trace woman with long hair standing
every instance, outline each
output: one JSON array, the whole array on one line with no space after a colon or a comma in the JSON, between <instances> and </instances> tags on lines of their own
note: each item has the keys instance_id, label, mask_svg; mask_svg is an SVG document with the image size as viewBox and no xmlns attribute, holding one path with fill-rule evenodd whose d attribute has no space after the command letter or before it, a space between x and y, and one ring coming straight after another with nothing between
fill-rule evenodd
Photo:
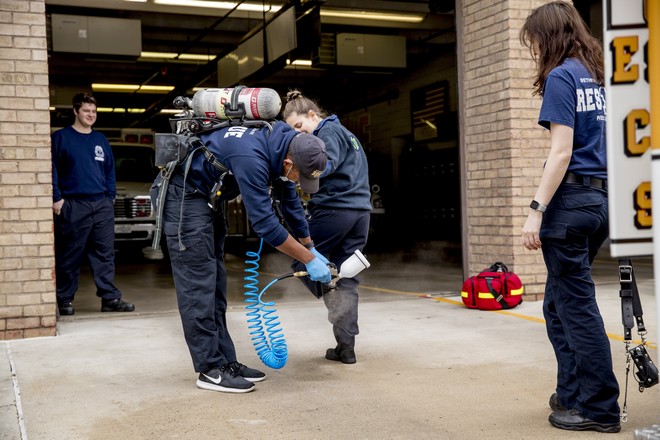
<instances>
[{"instance_id":1,"label":"woman with long hair standing","mask_svg":"<svg viewBox=\"0 0 660 440\"><path fill-rule=\"evenodd\" d=\"M605 127L606 111L603 53L602 44L592 35L577 11L570 3L555 1L536 8L525 21L520 33L520 43L529 48L536 65L534 94L543 97L538 123L550 131L550 148L539 185L522 230L523 245L530 250L542 250L547 272L543 309L548 336L556 355L558 372L556 389L550 398L551 415L548 422L560 429L620 432L619 386L613 371L610 345L595 297L595 287L591 274L591 266L600 247L608 236L607 172Z\"/></svg>"}]
</instances>

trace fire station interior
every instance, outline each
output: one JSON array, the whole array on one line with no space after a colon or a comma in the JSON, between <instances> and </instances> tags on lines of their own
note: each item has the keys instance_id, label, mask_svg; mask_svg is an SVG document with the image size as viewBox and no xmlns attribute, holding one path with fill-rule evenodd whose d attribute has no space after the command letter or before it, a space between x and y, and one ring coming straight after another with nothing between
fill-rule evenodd
<instances>
[{"instance_id":1,"label":"fire station interior","mask_svg":"<svg viewBox=\"0 0 660 440\"><path fill-rule=\"evenodd\" d=\"M458 93L454 0L391 1L387 0L303 0L256 2L239 1L230 9L214 8L221 2L174 0L46 0L51 110L51 127L62 127L72 123L71 96L80 91L91 92L98 100L99 114L95 128L104 132L114 145L151 143L153 133L171 131L170 121L179 112L172 103L177 96L191 97L198 89L242 86L273 88L284 99L287 91L296 88L338 117L360 139L369 161L373 208L369 240L364 252L372 266L361 275L363 300L368 300L376 289L456 294L463 280L459 156ZM122 240L119 232L116 249L116 282L126 300L136 303L137 313L172 311L175 306L174 289L167 255L150 249L151 240L138 237ZM258 249L260 240L251 233L238 200L227 205L230 234L226 245L231 300L241 301L246 252ZM84 267L75 303L77 318L100 312L89 270ZM267 278L290 272L290 259L264 245L260 271ZM587 22L598 23L600 1L575 1ZM274 292L274 299L310 297L300 284L289 281L285 290ZM390 137L379 134L385 127L402 125L408 128Z\"/></svg>"}]
</instances>

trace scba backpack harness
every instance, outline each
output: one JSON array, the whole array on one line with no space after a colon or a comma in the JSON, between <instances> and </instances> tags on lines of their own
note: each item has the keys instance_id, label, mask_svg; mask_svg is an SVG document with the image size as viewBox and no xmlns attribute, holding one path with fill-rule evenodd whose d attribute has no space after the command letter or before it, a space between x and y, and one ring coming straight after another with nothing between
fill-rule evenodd
<instances>
[{"instance_id":1,"label":"scba backpack harness","mask_svg":"<svg viewBox=\"0 0 660 440\"><path fill-rule=\"evenodd\" d=\"M201 153L205 158L220 174L209 195L209 205L215 210L221 195L225 180L231 173L226 166L221 163L204 144L197 134L232 126L261 127L268 127L271 132L273 127L268 121L261 119L246 119L247 113L244 102L239 102L242 92L256 89L247 89L243 86L238 86L231 90L230 100L224 103L222 113L225 119L196 114L194 110L194 103L196 98L177 97L174 101L173 105L183 111L174 118L170 119L171 133L157 133L155 137L155 165L161 169L156 204L156 228L152 244L153 249L160 249L160 241L162 234L162 217L165 197L170 179L176 167L181 166L184 171L184 186L194 156ZM183 216L183 200L185 196L185 191L182 196L181 211L178 232L180 250L186 250L181 240L181 223ZM202 96L207 90L200 90L196 94Z\"/></svg>"},{"instance_id":2,"label":"scba backpack harness","mask_svg":"<svg viewBox=\"0 0 660 440\"><path fill-rule=\"evenodd\" d=\"M509 271L505 264L501 262L497 262L477 275L469 277L463 284L461 291L461 296L464 304L469 308L484 310L493 310L510 309L521 303L523 298L524 288L520 279L515 273Z\"/></svg>"}]
</instances>

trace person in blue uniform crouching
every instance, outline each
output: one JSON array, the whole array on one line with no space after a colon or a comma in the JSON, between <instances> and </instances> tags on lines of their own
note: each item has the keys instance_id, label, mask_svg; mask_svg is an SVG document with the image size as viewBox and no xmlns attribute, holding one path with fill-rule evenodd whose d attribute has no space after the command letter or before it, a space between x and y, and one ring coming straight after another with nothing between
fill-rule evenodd
<instances>
[{"instance_id":1,"label":"person in blue uniform crouching","mask_svg":"<svg viewBox=\"0 0 660 440\"><path fill-rule=\"evenodd\" d=\"M166 191L157 192L164 182L163 173L155 180L151 195L156 206L163 200L162 214L163 230L170 256L179 309L185 337L195 370L199 375L196 383L199 388L224 392L241 393L253 391L255 382L265 379L265 373L238 363L235 347L227 327L227 277L224 259L224 245L227 232L225 216L219 201L233 198L240 192L249 219L255 233L278 250L304 263L311 279L327 283L332 280L327 260L313 249L309 251L304 245L311 242L308 224L297 192L296 181L304 192L313 193L318 190L318 178L326 167L327 157L324 142L312 135L297 132L280 120L269 127L232 126L200 134L200 138L206 153L193 154L189 167L178 165L170 176ZM280 222L272 199L276 199L291 234ZM218 199L210 196L218 194L217 183L226 171ZM214 161L223 164L219 168L213 165Z\"/></svg>"}]
</instances>

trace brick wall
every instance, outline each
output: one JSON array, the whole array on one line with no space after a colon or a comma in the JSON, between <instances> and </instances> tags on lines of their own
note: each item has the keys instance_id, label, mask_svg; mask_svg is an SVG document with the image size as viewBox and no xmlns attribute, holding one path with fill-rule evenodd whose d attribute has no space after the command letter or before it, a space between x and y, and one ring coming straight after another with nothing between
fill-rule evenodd
<instances>
[{"instance_id":1,"label":"brick wall","mask_svg":"<svg viewBox=\"0 0 660 440\"><path fill-rule=\"evenodd\" d=\"M0 340L55 335L56 322L55 313L54 260L51 186L50 130L45 0L0 0Z\"/></svg>"},{"instance_id":2,"label":"brick wall","mask_svg":"<svg viewBox=\"0 0 660 440\"><path fill-rule=\"evenodd\" d=\"M527 251L521 244L521 230L527 216L529 203L532 199L540 180L543 163L549 148L549 136L536 124L541 99L531 96L534 70L529 51L519 44L519 31L531 10L546 1L536 0L465 0L460 3L463 26L461 53L464 62L462 79L464 112L463 145L465 156L465 181L467 201L464 223L467 227L466 265L471 275L496 261L503 261L520 276L525 284L528 299L540 299L544 288L545 268L540 252Z\"/></svg>"}]
</instances>

